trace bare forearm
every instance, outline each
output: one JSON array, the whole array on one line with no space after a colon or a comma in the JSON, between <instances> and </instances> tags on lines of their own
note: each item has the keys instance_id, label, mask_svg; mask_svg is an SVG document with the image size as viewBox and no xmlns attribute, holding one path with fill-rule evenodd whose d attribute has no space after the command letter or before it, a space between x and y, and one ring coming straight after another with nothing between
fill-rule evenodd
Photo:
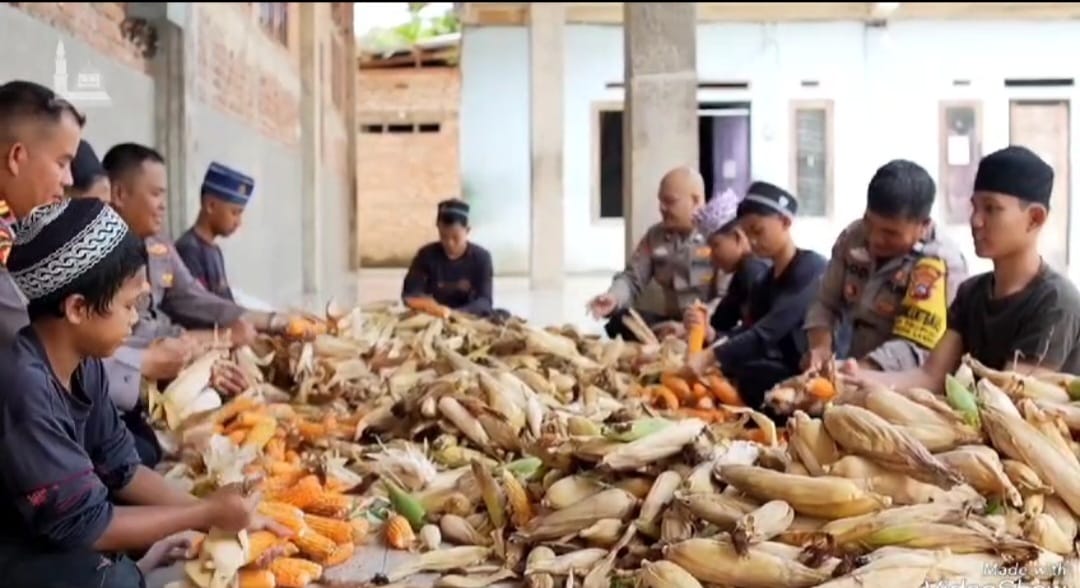
<instances>
[{"instance_id":1,"label":"bare forearm","mask_svg":"<svg viewBox=\"0 0 1080 588\"><path fill-rule=\"evenodd\" d=\"M130 483L116 494L126 503L137 506L187 506L198 504L199 500L193 496L174 487L160 475L140 464Z\"/></svg>"},{"instance_id":2,"label":"bare forearm","mask_svg":"<svg viewBox=\"0 0 1080 588\"><path fill-rule=\"evenodd\" d=\"M808 342L811 349L832 350L833 343L831 330L824 328L813 328L808 330Z\"/></svg>"},{"instance_id":3,"label":"bare forearm","mask_svg":"<svg viewBox=\"0 0 1080 588\"><path fill-rule=\"evenodd\" d=\"M145 506L115 507L112 519L105 531L92 546L95 550L101 552L122 552L148 548L156 542L175 533L187 530L205 530L210 524L210 510L206 503L197 502L186 506Z\"/></svg>"}]
</instances>

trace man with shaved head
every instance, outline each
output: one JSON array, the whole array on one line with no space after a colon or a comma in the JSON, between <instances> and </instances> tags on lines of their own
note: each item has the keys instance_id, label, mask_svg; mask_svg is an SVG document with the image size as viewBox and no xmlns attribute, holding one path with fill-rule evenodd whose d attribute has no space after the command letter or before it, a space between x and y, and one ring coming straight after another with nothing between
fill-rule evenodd
<instances>
[{"instance_id":1,"label":"man with shaved head","mask_svg":"<svg viewBox=\"0 0 1080 588\"><path fill-rule=\"evenodd\" d=\"M4 202L15 219L25 218L37 207L62 198L72 182L70 165L77 151L85 119L73 106L48 88L31 82L17 80L0 85L0 153L4 162L0 166L0 201ZM14 283L0 258L0 344L10 342L18 330L27 325L26 300ZM13 237L7 222L0 221L0 250L5 252Z\"/></svg>"},{"instance_id":2,"label":"man with shaved head","mask_svg":"<svg viewBox=\"0 0 1080 588\"><path fill-rule=\"evenodd\" d=\"M588 307L594 316L608 319L605 329L610 338L637 339L623 324L622 317L633 307L660 336L681 333L683 312L696 300L710 301L719 296L723 285L710 261L710 252L707 242L697 229L693 217L705 202L705 185L701 174L691 167L681 166L670 171L662 178L658 192L661 221L650 228L637 246L625 270L616 275L608 291L592 299ZM661 312L645 312L640 309L640 297L646 286L655 280L663 292L663 307Z\"/></svg>"}]
</instances>

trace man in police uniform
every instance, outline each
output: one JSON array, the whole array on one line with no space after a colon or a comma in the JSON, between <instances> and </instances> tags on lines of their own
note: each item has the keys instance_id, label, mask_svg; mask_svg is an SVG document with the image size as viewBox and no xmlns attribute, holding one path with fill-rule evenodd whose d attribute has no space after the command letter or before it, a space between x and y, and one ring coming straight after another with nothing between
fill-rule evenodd
<instances>
[{"instance_id":1,"label":"man in police uniform","mask_svg":"<svg viewBox=\"0 0 1080 588\"><path fill-rule=\"evenodd\" d=\"M272 314L248 311L232 302L211 294L195 280L169 241L160 237L165 212L166 172L163 157L151 148L132 143L125 143L113 147L104 157L103 164L110 177L112 204L134 233L145 240L147 246L149 291L139 308L139 318L127 343L104 362L110 383L110 392L137 440L145 443L138 447L146 462L153 462L156 451L142 415L141 382L143 377L153 381L167 381L176 377L186 364L214 339L215 333L205 327L215 326L226 331L221 334L237 345L250 344L256 335L256 326L263 331L282 331L288 323L288 318ZM214 387L226 393L238 393L247 386L237 371L223 370L224 377L215 382Z\"/></svg>"},{"instance_id":2,"label":"man in police uniform","mask_svg":"<svg viewBox=\"0 0 1080 588\"><path fill-rule=\"evenodd\" d=\"M0 150L4 163L0 168L0 200L3 204L4 218L0 220L0 345L9 342L20 329L29 324L26 312L26 299L10 277L3 263L14 237L8 223L13 219L26 217L37 207L63 197L71 183L70 162L75 156L85 119L74 107L46 87L30 82L17 80L0 85Z\"/></svg>"},{"instance_id":3,"label":"man in police uniform","mask_svg":"<svg viewBox=\"0 0 1080 588\"><path fill-rule=\"evenodd\" d=\"M708 244L696 227L694 216L704 203L704 180L698 171L689 167L679 167L668 172L661 181L658 193L662 221L649 229L636 248L625 270L616 275L609 290L589 301L589 309L594 316L608 319L605 329L609 337L621 336L626 340L636 340L635 336L624 326L622 320L629 308L634 308L658 335L681 334L683 312L696 301L711 302L721 295L727 276L718 281L718 271L712 266ZM659 313L639 311L640 297L646 286L655 279L663 291L663 311Z\"/></svg>"},{"instance_id":4,"label":"man in police uniform","mask_svg":"<svg viewBox=\"0 0 1080 588\"><path fill-rule=\"evenodd\" d=\"M818 297L809 310L805 323L811 347L805 362L808 368L817 368L834 355L856 359L865 366L884 371L899 371L920 367L947 329L946 314L960 284L967 276L966 262L958 247L935 227L931 217L936 188L934 182L925 169L910 161L894 160L877 170L869 185L865 216L845 229L836 242ZM850 346L834 343L832 335L837 327L850 336Z\"/></svg>"},{"instance_id":5,"label":"man in police uniform","mask_svg":"<svg viewBox=\"0 0 1080 588\"><path fill-rule=\"evenodd\" d=\"M175 246L178 253L193 277L210 292L229 301L235 301L225 270L224 255L214 241L220 237L229 237L239 228L243 213L254 188L254 179L233 169L215 162L209 166L203 181L199 214L194 225L177 240Z\"/></svg>"}]
</instances>

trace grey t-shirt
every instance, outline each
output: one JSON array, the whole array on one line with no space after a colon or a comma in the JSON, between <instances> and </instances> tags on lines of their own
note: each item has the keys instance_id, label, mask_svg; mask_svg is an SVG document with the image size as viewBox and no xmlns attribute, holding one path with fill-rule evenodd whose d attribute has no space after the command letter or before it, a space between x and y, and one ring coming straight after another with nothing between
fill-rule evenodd
<instances>
[{"instance_id":1,"label":"grey t-shirt","mask_svg":"<svg viewBox=\"0 0 1080 588\"><path fill-rule=\"evenodd\" d=\"M1022 362L1036 364L1046 369L1080 375L1080 291L1067 279L1045 264L1036 278L1023 290L1004 298L993 299L993 273L986 273L970 278L960 286L948 315L949 328L962 336L964 352L993 369L1006 369L1016 359Z\"/></svg>"}]
</instances>

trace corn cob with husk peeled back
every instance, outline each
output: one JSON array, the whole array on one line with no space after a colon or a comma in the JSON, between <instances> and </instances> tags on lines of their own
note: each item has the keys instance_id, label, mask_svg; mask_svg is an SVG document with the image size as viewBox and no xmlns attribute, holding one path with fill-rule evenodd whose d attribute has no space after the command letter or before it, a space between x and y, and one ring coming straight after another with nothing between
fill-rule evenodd
<instances>
[{"instance_id":1,"label":"corn cob with husk peeled back","mask_svg":"<svg viewBox=\"0 0 1080 588\"><path fill-rule=\"evenodd\" d=\"M637 505L638 501L632 494L620 489L614 488L597 493L572 506L535 517L519 531L526 540L534 542L553 539L580 532L603 519L624 519L629 516Z\"/></svg>"},{"instance_id":2,"label":"corn cob with husk peeled back","mask_svg":"<svg viewBox=\"0 0 1080 588\"><path fill-rule=\"evenodd\" d=\"M621 471L637 469L679 453L704 430L706 423L700 420L691 418L680 421L676 424L631 443L621 445L604 455L600 466L616 471Z\"/></svg>"},{"instance_id":3,"label":"corn cob with husk peeled back","mask_svg":"<svg viewBox=\"0 0 1080 588\"><path fill-rule=\"evenodd\" d=\"M661 560L655 562L643 561L637 578L645 588L702 588L700 582L684 569L671 561Z\"/></svg>"},{"instance_id":4,"label":"corn cob with husk peeled back","mask_svg":"<svg viewBox=\"0 0 1080 588\"><path fill-rule=\"evenodd\" d=\"M831 406L823 415L823 422L830 436L844 449L867 458L884 467L907 474L917 479L948 489L960 483L961 479L942 464L914 437L871 411L857 406Z\"/></svg>"},{"instance_id":5,"label":"corn cob with husk peeled back","mask_svg":"<svg viewBox=\"0 0 1080 588\"><path fill-rule=\"evenodd\" d=\"M751 546L773 538L789 528L793 521L795 514L793 509L786 502L775 500L767 503L737 521L734 529L731 533L731 541L737 552L745 556Z\"/></svg>"}]
</instances>

